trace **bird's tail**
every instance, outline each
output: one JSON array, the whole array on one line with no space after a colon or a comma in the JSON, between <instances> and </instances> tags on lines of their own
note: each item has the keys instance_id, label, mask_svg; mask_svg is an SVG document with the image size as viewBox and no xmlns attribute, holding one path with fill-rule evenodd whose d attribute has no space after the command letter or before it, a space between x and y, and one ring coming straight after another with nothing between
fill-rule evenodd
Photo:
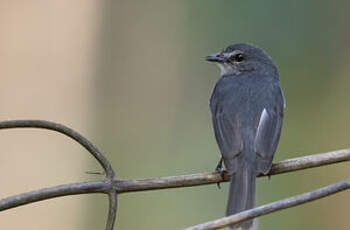
<instances>
[{"instance_id":1,"label":"bird's tail","mask_svg":"<svg viewBox=\"0 0 350 230\"><path fill-rule=\"evenodd\" d=\"M245 162L241 162L244 164L240 164L240 166L231 177L231 180L229 192L229 196L227 206L226 215L232 215L248 209L254 208L255 204L256 177L256 172ZM249 220L230 226L231 229L238 230L251 230L256 229L256 221L253 220Z\"/></svg>"}]
</instances>

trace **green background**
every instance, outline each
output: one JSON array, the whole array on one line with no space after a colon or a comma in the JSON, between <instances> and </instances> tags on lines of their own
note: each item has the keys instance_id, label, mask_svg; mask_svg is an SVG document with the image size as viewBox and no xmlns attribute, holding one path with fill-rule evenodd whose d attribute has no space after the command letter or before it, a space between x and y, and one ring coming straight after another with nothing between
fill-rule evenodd
<instances>
[{"instance_id":1,"label":"green background","mask_svg":"<svg viewBox=\"0 0 350 230\"><path fill-rule=\"evenodd\" d=\"M218 68L203 61L207 54L219 51L227 45L238 42L253 43L263 48L271 55L278 66L287 103L281 140L274 161L348 147L349 115L348 99L350 95L349 86L349 30L345 21L349 19L345 10L348 4L329 1L213 1L194 0L190 1L120 1L106 3L103 10L99 67L96 74L97 98L96 102L98 138L113 164L119 177L126 178L145 178L212 171L220 157L213 135L208 107L210 92L219 75ZM220 191L214 185L120 195L117 225L120 229L179 229L223 216L228 189L226 183ZM261 230L300 229L316 230L325 229L348 229L347 222L349 193L343 193L326 199L276 213L260 218L259 225ZM346 178L350 170L346 163L271 177L270 181L265 178L258 179L258 204L263 204L315 189ZM88 226L94 229L102 225L102 217L98 224L92 219ZM94 203L104 211L100 201Z\"/></svg>"}]
</instances>

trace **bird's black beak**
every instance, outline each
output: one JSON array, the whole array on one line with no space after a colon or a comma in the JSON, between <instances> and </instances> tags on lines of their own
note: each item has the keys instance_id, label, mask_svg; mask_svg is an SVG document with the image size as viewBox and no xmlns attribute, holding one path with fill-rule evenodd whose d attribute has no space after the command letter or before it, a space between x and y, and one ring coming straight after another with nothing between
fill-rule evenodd
<instances>
[{"instance_id":1,"label":"bird's black beak","mask_svg":"<svg viewBox=\"0 0 350 230\"><path fill-rule=\"evenodd\" d=\"M217 54L211 54L206 57L206 60L210 62L216 62L221 63L225 62L225 60L224 56L220 53L215 53Z\"/></svg>"}]
</instances>

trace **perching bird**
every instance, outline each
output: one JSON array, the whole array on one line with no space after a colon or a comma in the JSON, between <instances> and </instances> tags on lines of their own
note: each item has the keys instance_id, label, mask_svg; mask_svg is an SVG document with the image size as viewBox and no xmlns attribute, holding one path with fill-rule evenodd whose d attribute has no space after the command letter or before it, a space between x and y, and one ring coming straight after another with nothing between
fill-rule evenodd
<instances>
[{"instance_id":1,"label":"perching bird","mask_svg":"<svg viewBox=\"0 0 350 230\"><path fill-rule=\"evenodd\" d=\"M215 135L222 156L217 169L222 169L221 163L223 162L231 178L226 215L230 215L255 207L256 176L260 173L266 174L270 171L273 159L280 137L283 118L283 112L285 105L283 94L280 87L278 71L271 58L261 49L253 45L241 43L228 46L221 52L207 56L205 60L217 63L221 71L221 75L212 92L210 100L210 107ZM231 226L232 229L255 229L256 225L253 219Z\"/></svg>"}]
</instances>

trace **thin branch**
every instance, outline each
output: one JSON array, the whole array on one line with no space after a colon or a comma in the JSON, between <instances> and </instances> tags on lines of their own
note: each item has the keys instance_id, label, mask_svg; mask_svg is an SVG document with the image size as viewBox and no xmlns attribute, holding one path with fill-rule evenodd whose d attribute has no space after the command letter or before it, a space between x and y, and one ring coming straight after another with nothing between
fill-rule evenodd
<instances>
[{"instance_id":1,"label":"thin branch","mask_svg":"<svg viewBox=\"0 0 350 230\"><path fill-rule=\"evenodd\" d=\"M64 125L48 121L42 120L12 120L8 121L0 121L0 129L24 128L37 128L46 129L58 132L63 134L73 139L83 146L87 151L91 153L104 169L108 178L112 179L115 174L108 160L104 156L98 149L97 147L93 145L90 141L79 133L72 129Z\"/></svg>"},{"instance_id":2,"label":"thin branch","mask_svg":"<svg viewBox=\"0 0 350 230\"><path fill-rule=\"evenodd\" d=\"M209 173L203 173L188 175L166 177L147 179L116 179L112 181L111 187L119 193L117 194L131 192L151 190L174 188L197 186L201 185L214 184L218 182L223 182L229 180L226 175L224 181L217 172L213 172ZM61 185L54 187L16 195L0 200L0 211L46 199L55 198L55 192L59 190L58 196L65 196L75 194L79 194L92 193L94 188L98 192L108 193L108 185L104 180L99 182L85 182L74 184ZM304 169L342 162L350 160L350 149L345 149L326 153L316 154L287 160L279 162L273 165L271 172L267 176L275 175ZM83 190L81 186L86 186L88 190Z\"/></svg>"},{"instance_id":3,"label":"thin branch","mask_svg":"<svg viewBox=\"0 0 350 230\"><path fill-rule=\"evenodd\" d=\"M122 180L118 179L114 180L114 185L119 193L132 192L150 190L197 186L201 185L212 184L227 181L230 179L226 174L223 180L218 172L211 172L207 173L203 173L188 175L166 177L147 179L134 179ZM289 159L274 164L270 172L265 176L270 176L299 170L327 165L346 161L350 161L350 148L326 153L315 154L307 156ZM266 175L258 175L262 177Z\"/></svg>"},{"instance_id":4,"label":"thin branch","mask_svg":"<svg viewBox=\"0 0 350 230\"><path fill-rule=\"evenodd\" d=\"M348 179L343 181L321 188L317 190L299 195L278 201L274 202L252 209L238 213L237 214L222 218L212 221L195 226L184 229L186 230L210 230L222 228L242 221L254 218L259 216L268 214L280 210L285 209L299 205L319 199L345 190L350 188L350 179Z\"/></svg>"},{"instance_id":5,"label":"thin branch","mask_svg":"<svg viewBox=\"0 0 350 230\"><path fill-rule=\"evenodd\" d=\"M115 220L116 219L118 203L117 198L117 194L115 190L114 190L109 193L109 207L108 218L107 222L106 229L110 229L112 230L114 228Z\"/></svg>"},{"instance_id":6,"label":"thin branch","mask_svg":"<svg viewBox=\"0 0 350 230\"><path fill-rule=\"evenodd\" d=\"M350 149L341 149L343 150L338 150L330 152L324 153L314 154L296 158L288 159L274 164L269 174L269 175L273 175L285 173L309 168L318 167L331 164L342 162L350 160Z\"/></svg>"},{"instance_id":7,"label":"thin branch","mask_svg":"<svg viewBox=\"0 0 350 230\"><path fill-rule=\"evenodd\" d=\"M107 193L108 188L103 180L99 182L91 182L77 183L61 185L53 187L40 189L35 191L24 193L16 195L6 198L0 200L0 211L2 211L20 206L31 203L49 199L64 196L81 194L94 193Z\"/></svg>"}]
</instances>

